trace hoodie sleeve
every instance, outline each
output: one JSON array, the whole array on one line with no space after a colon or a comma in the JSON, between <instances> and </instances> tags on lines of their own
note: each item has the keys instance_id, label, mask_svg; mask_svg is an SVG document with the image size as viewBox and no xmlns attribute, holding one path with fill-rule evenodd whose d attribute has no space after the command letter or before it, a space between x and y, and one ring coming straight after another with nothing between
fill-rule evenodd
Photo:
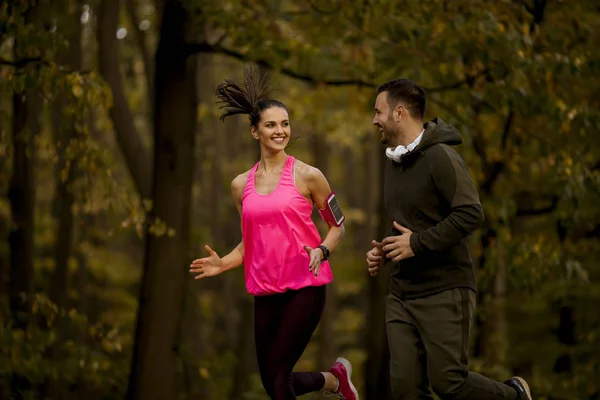
<instances>
[{"instance_id":1,"label":"hoodie sleeve","mask_svg":"<svg viewBox=\"0 0 600 400\"><path fill-rule=\"evenodd\" d=\"M456 244L481 227L484 221L484 215L477 191L464 162L458 153L447 145L441 145L432 148L428 158L430 170L430 177L441 196L450 207L450 214L436 225L422 232L412 234L410 241L411 247L415 255L425 252L433 252L442 250L447 247Z\"/></svg>"}]
</instances>

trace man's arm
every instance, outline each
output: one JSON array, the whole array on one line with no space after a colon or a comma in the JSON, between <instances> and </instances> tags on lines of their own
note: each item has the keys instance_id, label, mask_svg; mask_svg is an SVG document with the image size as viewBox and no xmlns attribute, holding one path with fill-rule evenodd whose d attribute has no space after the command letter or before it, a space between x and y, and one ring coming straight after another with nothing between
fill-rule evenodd
<instances>
[{"instance_id":1,"label":"man's arm","mask_svg":"<svg viewBox=\"0 0 600 400\"><path fill-rule=\"evenodd\" d=\"M435 153L428 157L431 178L442 197L450 206L451 212L447 217L435 226L419 233L412 233L410 240L410 245L415 255L430 251L438 251L455 244L467 237L481 227L484 221L483 207L481 206L478 194L464 162L458 153L449 147L442 145L430 150Z\"/></svg>"}]
</instances>

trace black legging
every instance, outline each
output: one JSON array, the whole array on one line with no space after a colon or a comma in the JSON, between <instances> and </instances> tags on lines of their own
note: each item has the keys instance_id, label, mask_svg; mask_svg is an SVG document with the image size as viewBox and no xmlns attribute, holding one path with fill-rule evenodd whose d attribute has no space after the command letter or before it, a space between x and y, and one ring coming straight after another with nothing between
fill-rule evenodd
<instances>
[{"instance_id":1,"label":"black legging","mask_svg":"<svg viewBox=\"0 0 600 400\"><path fill-rule=\"evenodd\" d=\"M292 400L301 395L322 389L325 383L324 376L318 372L298 372L292 373L293 369L310 341L312 335L318 324L324 308L326 296L326 285L315 287L308 287L297 290L291 290L284 293L255 297L255 342L259 369L263 385L272 400Z\"/></svg>"}]
</instances>

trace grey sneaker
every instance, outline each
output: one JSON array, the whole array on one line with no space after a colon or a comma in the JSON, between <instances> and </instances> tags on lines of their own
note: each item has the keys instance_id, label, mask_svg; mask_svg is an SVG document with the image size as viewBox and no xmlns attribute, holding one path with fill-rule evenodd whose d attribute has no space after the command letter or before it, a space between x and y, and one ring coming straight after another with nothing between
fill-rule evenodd
<instances>
[{"instance_id":1,"label":"grey sneaker","mask_svg":"<svg viewBox=\"0 0 600 400\"><path fill-rule=\"evenodd\" d=\"M513 377L503 383L511 387L517 391L518 400L532 400L530 389L527 383L523 378L519 377Z\"/></svg>"}]
</instances>

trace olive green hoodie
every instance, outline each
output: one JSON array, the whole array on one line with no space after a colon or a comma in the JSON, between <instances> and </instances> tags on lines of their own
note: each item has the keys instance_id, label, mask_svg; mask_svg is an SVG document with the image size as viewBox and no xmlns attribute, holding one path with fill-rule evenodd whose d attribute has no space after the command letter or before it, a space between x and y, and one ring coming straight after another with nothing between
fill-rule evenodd
<instances>
[{"instance_id":1,"label":"olive green hoodie","mask_svg":"<svg viewBox=\"0 0 600 400\"><path fill-rule=\"evenodd\" d=\"M384 199L390 227L386 236L393 236L401 234L392 225L393 220L412 231L410 244L415 256L392 264L390 290L401 298L414 298L427 296L458 287L475 288L475 276L468 244L468 236L482 226L484 219L483 209L465 163L460 156L451 146L461 144L462 140L458 130L437 118L424 124L425 129L421 142L413 151L403 156L399 163L387 159L385 171Z\"/></svg>"}]
</instances>

